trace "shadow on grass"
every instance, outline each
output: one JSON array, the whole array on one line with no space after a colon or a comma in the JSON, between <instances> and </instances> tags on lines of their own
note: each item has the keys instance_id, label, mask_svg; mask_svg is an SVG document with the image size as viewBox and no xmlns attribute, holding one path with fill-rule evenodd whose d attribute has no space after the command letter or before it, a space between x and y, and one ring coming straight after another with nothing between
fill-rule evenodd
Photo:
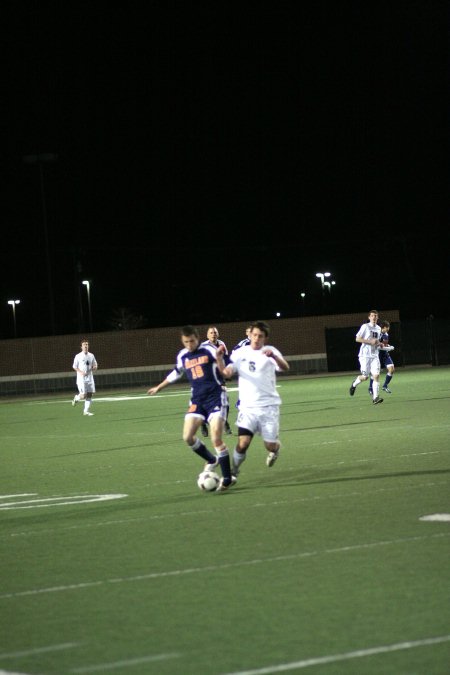
<instances>
[{"instance_id":1,"label":"shadow on grass","mask_svg":"<svg viewBox=\"0 0 450 675\"><path fill-rule=\"evenodd\" d=\"M375 424L380 422L385 423L387 422L407 420L408 418L389 418L380 419L360 420L353 422L346 421L338 424L325 425L321 424L321 425L312 427L290 428L283 428L282 432L283 434L291 432L308 431L337 428L356 426L371 424L371 423Z\"/></svg>"},{"instance_id":2,"label":"shadow on grass","mask_svg":"<svg viewBox=\"0 0 450 675\"><path fill-rule=\"evenodd\" d=\"M347 482L392 479L415 476L436 475L442 475L450 473L450 469L431 469L420 471L409 471L388 473L352 476L334 477L310 479L303 480L299 477L298 481L293 481L292 477L286 476L286 481L268 482L259 483L259 486L265 488L296 487L306 485L329 484Z\"/></svg>"},{"instance_id":3,"label":"shadow on grass","mask_svg":"<svg viewBox=\"0 0 450 675\"><path fill-rule=\"evenodd\" d=\"M80 455L96 455L94 454L113 452L127 450L146 448L155 447L161 447L161 441L155 441L153 442L145 442L140 444L126 445L119 446L100 449L83 450L81 451L67 453L56 455L52 455L52 458L65 457ZM173 443L182 443L181 439L176 439ZM170 445L170 443L166 441L163 445Z\"/></svg>"}]
</instances>

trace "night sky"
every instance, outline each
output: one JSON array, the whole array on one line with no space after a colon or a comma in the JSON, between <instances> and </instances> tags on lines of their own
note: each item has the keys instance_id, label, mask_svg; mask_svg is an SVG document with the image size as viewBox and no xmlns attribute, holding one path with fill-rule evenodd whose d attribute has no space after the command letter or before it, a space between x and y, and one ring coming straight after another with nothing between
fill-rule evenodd
<instances>
[{"instance_id":1,"label":"night sky","mask_svg":"<svg viewBox=\"0 0 450 675\"><path fill-rule=\"evenodd\" d=\"M2 203L1 338L13 338L13 318L8 299L21 299L15 311L18 337L81 332L89 330L86 287L80 281L89 279L93 330L231 321L328 313L399 309L402 318L448 317L450 313L448 223L448 10L446 1L326 2L228 3L154 2L125 4L38 2L10 3L5 13L7 68L2 107ZM337 284L324 296L315 273L329 271Z\"/></svg>"}]
</instances>

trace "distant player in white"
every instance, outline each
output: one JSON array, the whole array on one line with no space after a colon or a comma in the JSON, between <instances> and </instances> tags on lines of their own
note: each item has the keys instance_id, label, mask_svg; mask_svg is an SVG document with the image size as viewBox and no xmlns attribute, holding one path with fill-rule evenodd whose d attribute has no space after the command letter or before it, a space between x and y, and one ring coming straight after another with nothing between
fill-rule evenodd
<instances>
[{"instance_id":1,"label":"distant player in white","mask_svg":"<svg viewBox=\"0 0 450 675\"><path fill-rule=\"evenodd\" d=\"M87 416L94 416L90 411L92 396L95 391L95 384L93 372L97 370L98 366L95 356L89 352L89 343L86 339L81 342L81 352L74 357L73 368L77 372L77 377L76 381L79 393L73 397L72 405L75 406L80 400L84 400L84 409L83 414Z\"/></svg>"},{"instance_id":2,"label":"distant player in white","mask_svg":"<svg viewBox=\"0 0 450 675\"><path fill-rule=\"evenodd\" d=\"M362 325L356 335L355 341L361 345L358 354L360 366L360 373L353 382L349 391L350 395L353 396L358 385L372 376L373 382L373 404L383 403L383 399L379 397L379 379L381 367L379 357L380 338L381 334L381 328L378 324L378 310L371 310L368 316L369 322Z\"/></svg>"},{"instance_id":3,"label":"distant player in white","mask_svg":"<svg viewBox=\"0 0 450 675\"><path fill-rule=\"evenodd\" d=\"M252 326L249 334L250 344L242 347L231 353L229 366L224 364L221 347L217 351L217 360L219 369L223 376L229 378L237 372L239 379L239 394L240 406L237 420L238 432L238 441L233 456L233 471L236 476L239 472L239 467L246 458L246 452L255 434L260 434L268 453L266 461L267 467L272 467L278 458L281 445L279 439L279 419L281 399L276 388L276 371L289 371L289 365L278 349L272 346L266 346L265 342L269 334L269 327L264 321L256 321Z\"/></svg>"}]
</instances>

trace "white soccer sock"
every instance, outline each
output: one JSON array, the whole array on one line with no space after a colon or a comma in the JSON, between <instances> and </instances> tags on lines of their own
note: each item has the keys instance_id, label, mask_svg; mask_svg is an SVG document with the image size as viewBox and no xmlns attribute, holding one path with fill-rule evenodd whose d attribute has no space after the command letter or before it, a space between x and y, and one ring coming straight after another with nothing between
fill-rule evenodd
<instances>
[{"instance_id":1,"label":"white soccer sock","mask_svg":"<svg viewBox=\"0 0 450 675\"><path fill-rule=\"evenodd\" d=\"M244 453L238 453L235 448L233 455L233 464L236 468L240 466L245 460L246 458L246 454Z\"/></svg>"},{"instance_id":2,"label":"white soccer sock","mask_svg":"<svg viewBox=\"0 0 450 675\"><path fill-rule=\"evenodd\" d=\"M220 446L215 447L215 450L217 457L225 457L228 455L229 455L228 449L225 444L221 444Z\"/></svg>"}]
</instances>

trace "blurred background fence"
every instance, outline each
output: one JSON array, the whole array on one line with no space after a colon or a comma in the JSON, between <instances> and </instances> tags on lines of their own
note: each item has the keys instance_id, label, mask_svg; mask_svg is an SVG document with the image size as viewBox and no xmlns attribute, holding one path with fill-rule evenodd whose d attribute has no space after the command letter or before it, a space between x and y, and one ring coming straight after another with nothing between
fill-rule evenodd
<instances>
[{"instance_id":1,"label":"blurred background fence","mask_svg":"<svg viewBox=\"0 0 450 675\"><path fill-rule=\"evenodd\" d=\"M181 347L179 327L121 331L3 340L0 352L0 396L29 395L75 391L75 374L72 368L74 355L80 351L81 339L87 338L99 364L96 379L97 389L140 387L146 388L160 381L174 365L176 355ZM290 364L289 375L304 375L344 371L358 371L358 347L354 339L357 329L367 319L368 311L360 313L269 320L271 334L268 342L279 348ZM396 347L393 356L396 367L421 364L434 365L450 364L450 320L436 320L430 317L421 321L400 321L398 310L379 310L381 318L391 322L390 342ZM245 335L246 323L236 322L218 325L220 335L230 351ZM197 325L202 339L206 339L207 325Z\"/></svg>"}]
</instances>

